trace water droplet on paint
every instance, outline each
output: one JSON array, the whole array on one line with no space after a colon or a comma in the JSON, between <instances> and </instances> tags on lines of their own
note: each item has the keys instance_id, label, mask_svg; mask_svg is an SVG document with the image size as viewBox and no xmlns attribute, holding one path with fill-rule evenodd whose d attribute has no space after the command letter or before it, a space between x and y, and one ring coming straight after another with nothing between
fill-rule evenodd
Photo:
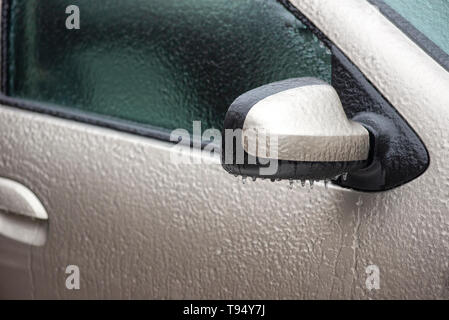
<instances>
[{"instance_id":1,"label":"water droplet on paint","mask_svg":"<svg viewBox=\"0 0 449 320\"><path fill-rule=\"evenodd\" d=\"M288 187L291 191L293 189L293 185L294 183L292 179L291 180L290 178Z\"/></svg>"}]
</instances>

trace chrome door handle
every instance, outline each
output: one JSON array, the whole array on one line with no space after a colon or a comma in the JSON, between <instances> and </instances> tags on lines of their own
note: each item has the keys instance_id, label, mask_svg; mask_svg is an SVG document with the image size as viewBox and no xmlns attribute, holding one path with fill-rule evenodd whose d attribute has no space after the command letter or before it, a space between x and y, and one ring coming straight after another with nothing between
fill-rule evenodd
<instances>
[{"instance_id":1,"label":"chrome door handle","mask_svg":"<svg viewBox=\"0 0 449 320\"><path fill-rule=\"evenodd\" d=\"M4 236L29 245L40 246L44 245L46 241L48 229L48 215L43 205L34 193L29 189L23 185L15 181L0 177L0 235Z\"/></svg>"}]
</instances>

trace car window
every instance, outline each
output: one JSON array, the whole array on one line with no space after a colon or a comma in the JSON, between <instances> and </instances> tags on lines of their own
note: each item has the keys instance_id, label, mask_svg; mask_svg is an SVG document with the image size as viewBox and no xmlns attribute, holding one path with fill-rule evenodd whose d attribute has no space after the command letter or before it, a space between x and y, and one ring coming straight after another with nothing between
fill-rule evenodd
<instances>
[{"instance_id":1,"label":"car window","mask_svg":"<svg viewBox=\"0 0 449 320\"><path fill-rule=\"evenodd\" d=\"M383 0L387 4L437 45L442 50L449 54L449 0Z\"/></svg>"},{"instance_id":2,"label":"car window","mask_svg":"<svg viewBox=\"0 0 449 320\"><path fill-rule=\"evenodd\" d=\"M7 50L7 75L6 92L9 96L61 106L67 109L91 113L167 129L184 128L191 130L193 120L201 120L204 127L221 128L227 108L237 96L251 89L267 83L293 77L314 76L329 82L331 75L331 55L319 40L296 18L276 0L183 0L113 0L103 1L81 0L56 0L34 1L9 0ZM79 7L80 19L79 29L66 29L66 8L71 5Z\"/></svg>"}]
</instances>

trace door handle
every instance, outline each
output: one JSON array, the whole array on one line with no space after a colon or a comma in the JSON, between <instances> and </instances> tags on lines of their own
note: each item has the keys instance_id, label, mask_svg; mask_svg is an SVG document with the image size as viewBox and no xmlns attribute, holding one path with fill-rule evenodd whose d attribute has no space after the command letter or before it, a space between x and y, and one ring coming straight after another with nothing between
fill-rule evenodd
<instances>
[{"instance_id":1,"label":"door handle","mask_svg":"<svg viewBox=\"0 0 449 320\"><path fill-rule=\"evenodd\" d=\"M4 236L29 245L37 246L41 246L45 244L47 238L48 226L48 215L42 203L32 191L23 185L15 181L0 177L0 235Z\"/></svg>"}]
</instances>

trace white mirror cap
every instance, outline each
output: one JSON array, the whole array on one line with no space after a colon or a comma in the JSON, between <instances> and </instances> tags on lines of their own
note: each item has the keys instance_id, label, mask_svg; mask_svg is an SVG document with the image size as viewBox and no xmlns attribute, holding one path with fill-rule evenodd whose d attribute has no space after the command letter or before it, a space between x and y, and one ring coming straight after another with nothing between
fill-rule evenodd
<instances>
[{"instance_id":1,"label":"white mirror cap","mask_svg":"<svg viewBox=\"0 0 449 320\"><path fill-rule=\"evenodd\" d=\"M244 121L243 128L242 144L246 152L251 155L261 157L268 157L283 160L314 162L367 161L369 153L369 133L361 124L348 120L337 93L333 87L324 82L315 83L288 89L269 96L259 101L250 108ZM258 141L253 141L262 135L253 133L266 133L270 139L277 138L277 155L266 153L267 148L261 148ZM267 139L259 139L261 143L267 143ZM252 145L258 145L256 150ZM272 146L267 149L274 150ZM272 144L276 140L270 140Z\"/></svg>"}]
</instances>

